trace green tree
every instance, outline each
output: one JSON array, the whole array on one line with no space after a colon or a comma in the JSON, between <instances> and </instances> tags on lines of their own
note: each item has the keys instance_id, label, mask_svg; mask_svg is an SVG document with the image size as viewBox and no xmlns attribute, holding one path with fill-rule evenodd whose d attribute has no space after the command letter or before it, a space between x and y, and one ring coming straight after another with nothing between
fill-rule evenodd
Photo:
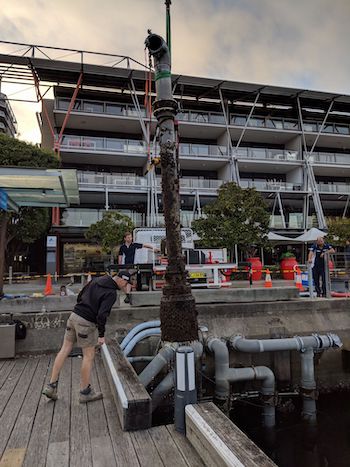
<instances>
[{"instance_id":1,"label":"green tree","mask_svg":"<svg viewBox=\"0 0 350 467\"><path fill-rule=\"evenodd\" d=\"M267 236L269 229L269 214L263 198L256 190L251 188L243 189L233 182L228 182L220 187L217 199L212 203L205 206L203 210L204 216L192 223L192 227L199 237L201 246L206 247L228 248L232 258L234 246L237 245L248 254L252 254L251 247L264 247L267 243Z\"/></svg>"},{"instance_id":2,"label":"green tree","mask_svg":"<svg viewBox=\"0 0 350 467\"><path fill-rule=\"evenodd\" d=\"M333 244L341 246L345 245L347 240L350 240L350 218L335 217L335 218L327 218L328 230L327 239Z\"/></svg>"},{"instance_id":3,"label":"green tree","mask_svg":"<svg viewBox=\"0 0 350 467\"><path fill-rule=\"evenodd\" d=\"M22 248L24 244L28 245L42 236L47 230L49 226L49 210L42 208L26 208L20 208L19 213L9 213L4 211L0 211L0 297L3 293L3 279L5 267L5 257L9 258L10 254L16 252L16 248ZM53 168L58 167L58 160L54 153L50 151L41 149L40 147L0 134L0 166L19 167Z\"/></svg>"},{"instance_id":4,"label":"green tree","mask_svg":"<svg viewBox=\"0 0 350 467\"><path fill-rule=\"evenodd\" d=\"M132 232L134 225L129 217L118 212L105 212L102 219L94 224L91 225L85 234L85 237L89 240L94 242L101 246L103 251L111 256L111 265L113 262L113 251L117 245L122 243L125 232L129 231Z\"/></svg>"}]
</instances>

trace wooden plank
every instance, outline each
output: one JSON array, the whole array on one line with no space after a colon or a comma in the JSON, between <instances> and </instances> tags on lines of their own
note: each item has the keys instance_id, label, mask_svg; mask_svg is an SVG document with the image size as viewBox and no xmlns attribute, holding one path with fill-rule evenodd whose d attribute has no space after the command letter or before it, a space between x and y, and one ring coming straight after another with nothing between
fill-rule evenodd
<instances>
[{"instance_id":1,"label":"wooden plank","mask_svg":"<svg viewBox=\"0 0 350 467\"><path fill-rule=\"evenodd\" d=\"M70 442L70 467L87 467L92 466L91 446L90 439L86 404L80 404L79 401L80 373L81 361L83 361L77 357L72 358L72 375L71 398L71 405Z\"/></svg>"},{"instance_id":2,"label":"wooden plank","mask_svg":"<svg viewBox=\"0 0 350 467\"><path fill-rule=\"evenodd\" d=\"M6 448L3 457L6 457L11 452L23 454L22 463L29 440L32 427L38 404L40 399L42 386L48 370L49 357L44 356L40 358L30 385L19 413L16 422L6 446Z\"/></svg>"},{"instance_id":3,"label":"wooden plank","mask_svg":"<svg viewBox=\"0 0 350 467\"><path fill-rule=\"evenodd\" d=\"M130 433L132 441L139 460L140 465L143 467L160 467L165 466L155 446L151 436L148 430L143 430L141 431L137 431Z\"/></svg>"},{"instance_id":4,"label":"wooden plank","mask_svg":"<svg viewBox=\"0 0 350 467\"><path fill-rule=\"evenodd\" d=\"M1 428L0 435L0 456L2 456L9 438L10 437L23 403L34 374L39 362L39 359L29 359L29 360L23 371L15 389L8 402L4 410L0 419L0 424Z\"/></svg>"},{"instance_id":5,"label":"wooden plank","mask_svg":"<svg viewBox=\"0 0 350 467\"><path fill-rule=\"evenodd\" d=\"M130 466L135 467L140 466L131 438L130 433L122 431L119 421L117 410L113 398L110 387L107 380L105 370L101 359L98 355L95 360L95 364L101 390L104 396L103 400L103 404L106 416L107 423L116 462L118 466Z\"/></svg>"},{"instance_id":6,"label":"wooden plank","mask_svg":"<svg viewBox=\"0 0 350 467\"><path fill-rule=\"evenodd\" d=\"M26 449L8 449L10 450L6 450L4 454L0 460L0 467L21 467L23 463L23 460L25 455Z\"/></svg>"},{"instance_id":7,"label":"wooden plank","mask_svg":"<svg viewBox=\"0 0 350 467\"><path fill-rule=\"evenodd\" d=\"M182 454L186 462L189 467L204 467L204 464L197 452L189 442L185 436L176 431L174 425L167 425L166 427L173 439L178 448Z\"/></svg>"},{"instance_id":8,"label":"wooden plank","mask_svg":"<svg viewBox=\"0 0 350 467\"><path fill-rule=\"evenodd\" d=\"M58 388L58 399L55 404L47 454L46 466L65 466L69 465L69 444L70 432L69 428L70 420L71 385L72 363L71 359L68 357L60 373Z\"/></svg>"},{"instance_id":9,"label":"wooden plank","mask_svg":"<svg viewBox=\"0 0 350 467\"><path fill-rule=\"evenodd\" d=\"M151 399L148 393L144 387L140 382L134 369L125 357L118 344L112 345L102 347L102 355L108 379L117 408L118 413L122 428L125 431L130 430L145 429L151 427ZM111 371L110 365L113 367ZM108 353L110 357L109 362Z\"/></svg>"},{"instance_id":10,"label":"wooden plank","mask_svg":"<svg viewBox=\"0 0 350 467\"><path fill-rule=\"evenodd\" d=\"M204 462L208 465L221 465L234 466L257 467L271 467L276 465L212 403L198 404L186 407L186 435L201 456Z\"/></svg>"},{"instance_id":11,"label":"wooden plank","mask_svg":"<svg viewBox=\"0 0 350 467\"><path fill-rule=\"evenodd\" d=\"M46 398L45 396L42 396L39 403L32 428L28 445L23 464L23 467L45 467L48 444L55 402ZM48 376L51 372L51 369L54 361L54 357L50 357L49 369L48 370ZM45 382L44 382L41 389L43 389Z\"/></svg>"},{"instance_id":12,"label":"wooden plank","mask_svg":"<svg viewBox=\"0 0 350 467\"><path fill-rule=\"evenodd\" d=\"M172 437L168 431L165 426L157 426L159 427L154 427L148 430L151 436L159 454L165 466L169 467L173 467L175 465L181 467L187 467L188 465L185 460L182 454L178 449Z\"/></svg>"},{"instance_id":13,"label":"wooden plank","mask_svg":"<svg viewBox=\"0 0 350 467\"><path fill-rule=\"evenodd\" d=\"M18 359L15 363L7 377L5 382L2 387L0 391L0 416L1 416L6 406L8 401L10 398L24 369L27 364L27 359Z\"/></svg>"},{"instance_id":14,"label":"wooden plank","mask_svg":"<svg viewBox=\"0 0 350 467\"><path fill-rule=\"evenodd\" d=\"M0 373L0 389L6 381L8 376L12 370L13 367L15 366L16 360L12 359L14 360L7 360L3 361L3 365L1 366Z\"/></svg>"},{"instance_id":15,"label":"wooden plank","mask_svg":"<svg viewBox=\"0 0 350 467\"><path fill-rule=\"evenodd\" d=\"M69 441L63 441L59 442L53 442L49 443L47 452L46 467L65 467L69 466Z\"/></svg>"},{"instance_id":16,"label":"wooden plank","mask_svg":"<svg viewBox=\"0 0 350 467\"><path fill-rule=\"evenodd\" d=\"M91 444L92 456L92 462L94 467L103 467L108 466L112 467L117 465L116 462L110 437L104 408L102 399L87 405ZM91 376L91 382L92 386L96 391L100 391L100 385L97 376L95 367L94 366Z\"/></svg>"}]
</instances>

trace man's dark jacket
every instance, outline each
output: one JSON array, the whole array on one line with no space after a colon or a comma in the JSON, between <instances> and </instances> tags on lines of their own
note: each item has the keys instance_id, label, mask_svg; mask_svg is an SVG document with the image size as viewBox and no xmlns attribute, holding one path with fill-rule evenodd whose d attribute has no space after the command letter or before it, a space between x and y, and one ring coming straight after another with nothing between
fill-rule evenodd
<instances>
[{"instance_id":1,"label":"man's dark jacket","mask_svg":"<svg viewBox=\"0 0 350 467\"><path fill-rule=\"evenodd\" d=\"M105 326L107 318L109 315L112 307L116 300L118 287L115 281L109 276L104 276L92 280L85 286L79 294L77 299L77 303L74 308L74 313L89 321L97 324L99 337L103 337L105 332Z\"/></svg>"}]
</instances>

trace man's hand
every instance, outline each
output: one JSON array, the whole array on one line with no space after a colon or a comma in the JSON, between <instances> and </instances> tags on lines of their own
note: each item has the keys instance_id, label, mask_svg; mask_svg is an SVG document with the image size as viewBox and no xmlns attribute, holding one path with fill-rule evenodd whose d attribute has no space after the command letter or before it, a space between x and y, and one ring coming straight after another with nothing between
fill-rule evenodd
<instances>
[{"instance_id":1,"label":"man's hand","mask_svg":"<svg viewBox=\"0 0 350 467\"><path fill-rule=\"evenodd\" d=\"M98 340L98 345L101 346L104 344L105 344L105 338L103 337L99 337Z\"/></svg>"},{"instance_id":2,"label":"man's hand","mask_svg":"<svg viewBox=\"0 0 350 467\"><path fill-rule=\"evenodd\" d=\"M153 251L156 253L160 253L161 250L159 248L155 247L154 249L153 247Z\"/></svg>"}]
</instances>

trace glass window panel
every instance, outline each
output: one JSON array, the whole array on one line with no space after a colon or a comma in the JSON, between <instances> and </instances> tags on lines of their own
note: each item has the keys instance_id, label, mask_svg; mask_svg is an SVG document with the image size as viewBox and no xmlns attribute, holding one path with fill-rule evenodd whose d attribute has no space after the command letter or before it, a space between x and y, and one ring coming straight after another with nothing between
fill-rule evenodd
<instances>
[{"instance_id":1,"label":"glass window panel","mask_svg":"<svg viewBox=\"0 0 350 467\"><path fill-rule=\"evenodd\" d=\"M118 104L113 104L107 103L106 106L106 113L113 115L125 115L126 113L126 106L124 105L125 106Z\"/></svg>"},{"instance_id":2,"label":"glass window panel","mask_svg":"<svg viewBox=\"0 0 350 467\"><path fill-rule=\"evenodd\" d=\"M243 126L246 124L246 117L244 116L233 116L235 115L231 116L231 123L236 125Z\"/></svg>"},{"instance_id":3,"label":"glass window panel","mask_svg":"<svg viewBox=\"0 0 350 467\"><path fill-rule=\"evenodd\" d=\"M289 120L283 120L283 125L284 129L294 130L298 130L299 126L297 121Z\"/></svg>"},{"instance_id":4,"label":"glass window panel","mask_svg":"<svg viewBox=\"0 0 350 467\"><path fill-rule=\"evenodd\" d=\"M223 115L219 114L210 114L209 119L209 120L211 123L220 124L225 124L225 119Z\"/></svg>"},{"instance_id":5,"label":"glass window panel","mask_svg":"<svg viewBox=\"0 0 350 467\"><path fill-rule=\"evenodd\" d=\"M87 101L83 101L83 110L84 112L99 113L103 113L104 111L104 104L101 102Z\"/></svg>"},{"instance_id":6,"label":"glass window panel","mask_svg":"<svg viewBox=\"0 0 350 467\"><path fill-rule=\"evenodd\" d=\"M348 126L336 125L335 124L335 129L336 133L343 134L349 134L349 128Z\"/></svg>"}]
</instances>

